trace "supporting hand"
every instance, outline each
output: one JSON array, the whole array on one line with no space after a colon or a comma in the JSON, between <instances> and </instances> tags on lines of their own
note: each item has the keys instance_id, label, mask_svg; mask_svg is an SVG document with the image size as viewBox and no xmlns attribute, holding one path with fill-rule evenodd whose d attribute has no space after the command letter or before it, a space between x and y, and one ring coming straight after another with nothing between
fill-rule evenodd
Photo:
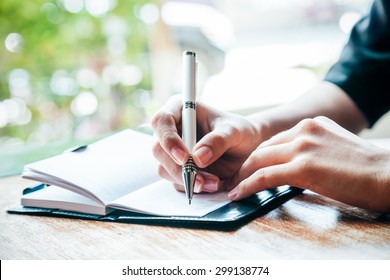
<instances>
[{"instance_id":1,"label":"supporting hand","mask_svg":"<svg viewBox=\"0 0 390 280\"><path fill-rule=\"evenodd\" d=\"M294 127L278 134L261 144L249 157L234 177L229 195L231 199L238 200L260 191L282 185L290 185L305 188L348 204L383 212L390 212L390 151L380 148L349 132L334 122L324 117L318 117L313 119L307 119L300 122Z\"/></svg>"}]
</instances>

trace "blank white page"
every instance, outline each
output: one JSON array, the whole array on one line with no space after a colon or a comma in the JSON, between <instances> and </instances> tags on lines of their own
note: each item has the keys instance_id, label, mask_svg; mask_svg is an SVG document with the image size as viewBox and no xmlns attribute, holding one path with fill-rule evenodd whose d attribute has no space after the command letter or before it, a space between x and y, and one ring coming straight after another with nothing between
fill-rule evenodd
<instances>
[{"instance_id":1,"label":"blank white page","mask_svg":"<svg viewBox=\"0 0 390 280\"><path fill-rule=\"evenodd\" d=\"M136 191L116 200L107 206L119 209L139 212L141 213L158 215L163 216L184 216L201 217L229 203L227 192L220 192L212 194L194 194L191 204L190 206L185 194L176 190L171 183L165 180L161 180L157 182Z\"/></svg>"}]
</instances>

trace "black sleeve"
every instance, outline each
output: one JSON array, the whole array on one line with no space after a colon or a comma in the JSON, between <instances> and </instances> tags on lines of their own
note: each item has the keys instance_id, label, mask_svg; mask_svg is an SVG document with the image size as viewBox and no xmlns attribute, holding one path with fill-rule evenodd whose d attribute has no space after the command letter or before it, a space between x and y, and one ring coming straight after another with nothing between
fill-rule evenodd
<instances>
[{"instance_id":1,"label":"black sleeve","mask_svg":"<svg viewBox=\"0 0 390 280\"><path fill-rule=\"evenodd\" d=\"M339 61L330 69L324 80L334 83L345 91L354 101L363 113L371 126L384 114L390 109L390 1L386 0L373 2L369 15L361 19L354 27L352 31L348 42L342 52Z\"/></svg>"}]
</instances>

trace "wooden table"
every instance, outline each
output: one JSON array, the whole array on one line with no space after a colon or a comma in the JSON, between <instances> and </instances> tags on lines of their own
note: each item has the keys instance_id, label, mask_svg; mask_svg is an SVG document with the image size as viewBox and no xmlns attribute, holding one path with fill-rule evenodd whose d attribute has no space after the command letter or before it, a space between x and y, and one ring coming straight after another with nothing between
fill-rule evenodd
<instances>
[{"instance_id":1,"label":"wooden table","mask_svg":"<svg viewBox=\"0 0 390 280\"><path fill-rule=\"evenodd\" d=\"M0 206L2 210L0 216L0 259L161 259L367 259L390 259L390 219L368 211L348 206L316 194L307 192L289 201L279 208L246 224L237 230L225 232L221 231L203 230L92 221L48 217L7 214L5 209L19 203L22 189L34 183L16 176L0 179Z\"/></svg>"}]
</instances>

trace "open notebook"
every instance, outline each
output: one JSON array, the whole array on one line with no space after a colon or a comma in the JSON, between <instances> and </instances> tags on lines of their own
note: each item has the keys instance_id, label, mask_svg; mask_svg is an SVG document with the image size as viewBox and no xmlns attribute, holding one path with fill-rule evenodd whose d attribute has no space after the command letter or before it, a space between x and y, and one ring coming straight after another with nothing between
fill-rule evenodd
<instances>
[{"instance_id":1,"label":"open notebook","mask_svg":"<svg viewBox=\"0 0 390 280\"><path fill-rule=\"evenodd\" d=\"M272 203L274 208L298 193L296 189L286 186L262 192L249 199L239 202L230 202L225 191L213 194L195 194L190 206L184 194L174 189L171 183L160 178L157 173L157 162L152 154L152 147L154 140L152 136L128 129L117 133L87 146L30 164L25 166L22 176L43 183L36 187L27 189L21 199L22 209L9 209L8 213L46 214L50 215L73 216L106 220L113 220L130 222L171 221L225 222L238 220Z\"/></svg>"}]
</instances>

